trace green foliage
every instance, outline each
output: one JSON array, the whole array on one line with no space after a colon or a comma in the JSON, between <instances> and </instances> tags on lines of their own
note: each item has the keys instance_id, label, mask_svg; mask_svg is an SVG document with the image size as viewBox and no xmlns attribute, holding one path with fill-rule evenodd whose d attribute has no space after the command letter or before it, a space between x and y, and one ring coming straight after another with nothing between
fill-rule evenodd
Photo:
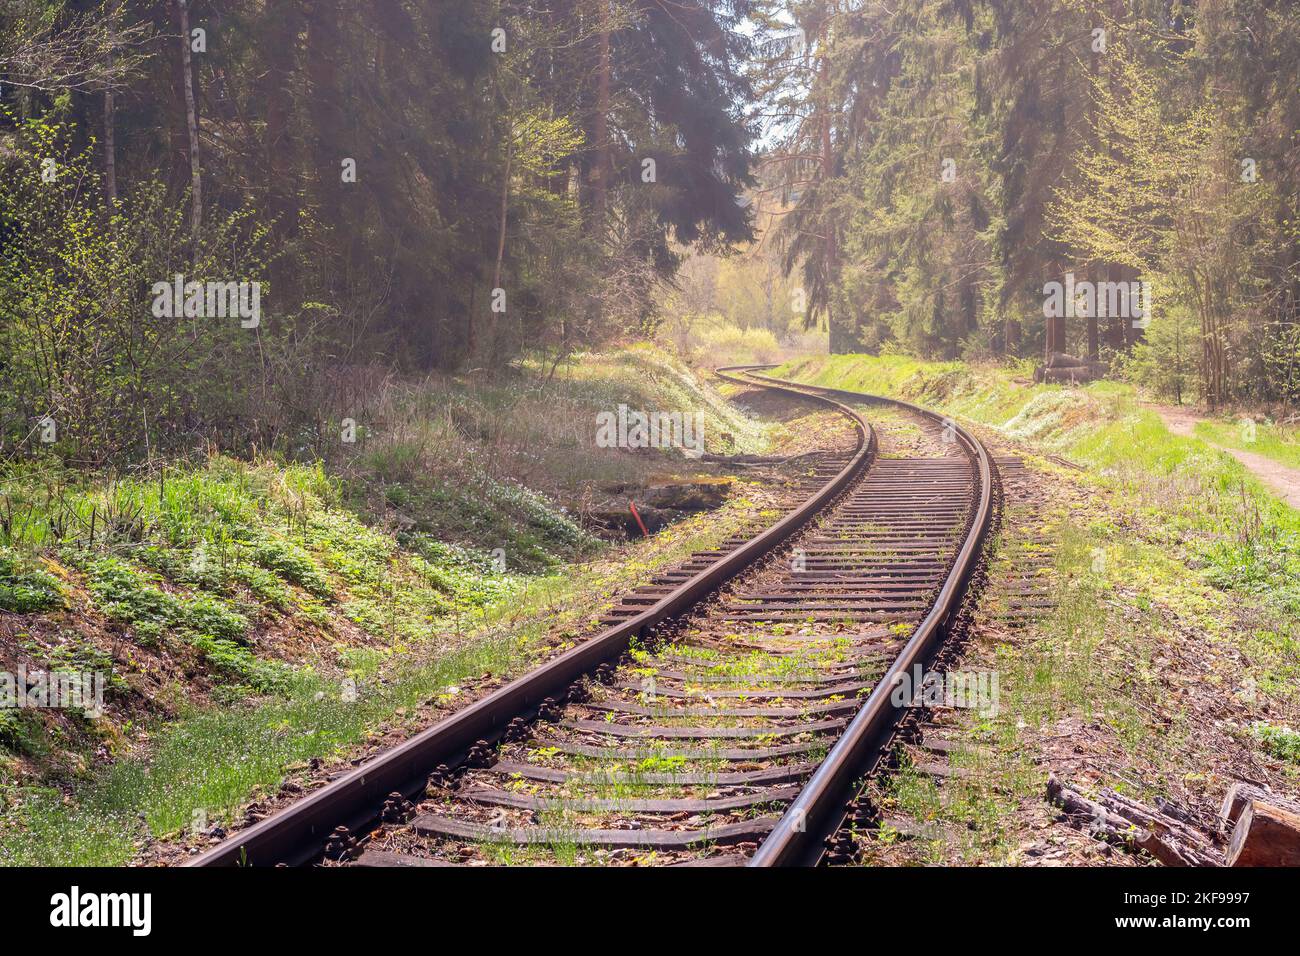
<instances>
[{"instance_id":1,"label":"green foliage","mask_svg":"<svg viewBox=\"0 0 1300 956\"><path fill-rule=\"evenodd\" d=\"M197 116L201 146L193 164L158 145L186 125L174 61L179 41L145 0L62 7L42 0L8 0L0 5L1 161L6 189L0 199L0 299L16 321L5 355L38 344L39 359L21 361L16 401L2 400L6 446L19 442L35 416L53 412L65 437L58 450L79 460L133 459L197 433L243 448L319 444L322 398L334 394L332 368L340 361L427 370L481 362L498 369L525 352L567 353L653 321L655 283L674 271L679 243L715 248L749 237L749 214L735 200L748 181L755 135L744 105L751 91L740 64L751 46L740 3L679 0L672 8L615 0L601 18L582 5L531 6L476 0L447 4L393 0L373 10L340 0L243 5L222 14L222 41L203 54L211 72L190 77L198 103L222 102ZM190 279L263 279L275 313L257 332L152 318L144 291L180 272ZM117 203L111 207L100 178L107 128L114 130ZM179 187L192 173L202 182L202 230L192 242L189 199ZM486 299L495 286L510 291L508 319L499 320ZM120 108L108 118L89 103L111 85ZM616 34L608 71L598 70L600 33ZM57 158L59 175L53 184L34 178L42 159ZM639 180L645 158L656 162L654 178ZM492 49L495 27L509 37L504 49ZM260 208L228 214L254 195Z\"/></svg>"},{"instance_id":2,"label":"green foliage","mask_svg":"<svg viewBox=\"0 0 1300 956\"><path fill-rule=\"evenodd\" d=\"M780 353L780 346L776 336L766 328L740 328L732 324L710 323L701 328L692 329L690 341L714 362L725 356L727 362L766 364L777 358Z\"/></svg>"},{"instance_id":3,"label":"green foliage","mask_svg":"<svg viewBox=\"0 0 1300 956\"><path fill-rule=\"evenodd\" d=\"M156 640L166 628L179 624L183 620L182 603L171 594L156 586L158 577L131 566L125 561L112 555L91 559L85 566L89 588L100 611L109 618L134 627L139 636L149 642ZM80 559L75 556L70 556L75 561Z\"/></svg>"},{"instance_id":4,"label":"green foliage","mask_svg":"<svg viewBox=\"0 0 1300 956\"><path fill-rule=\"evenodd\" d=\"M104 556L85 563L89 586L99 610L109 618L130 626L141 643L156 643L165 633L172 632L202 653L207 666L228 678L262 692L283 690L289 671L282 665L259 660L243 643L248 627L248 620L213 595L201 594L188 598L174 595L157 587L157 577L116 557Z\"/></svg>"},{"instance_id":5,"label":"green foliage","mask_svg":"<svg viewBox=\"0 0 1300 956\"><path fill-rule=\"evenodd\" d=\"M208 595L200 595L185 605L184 616L185 625L194 631L196 635L222 640L228 643L240 641L244 638L248 625L247 619L232 610L218 599Z\"/></svg>"},{"instance_id":6,"label":"green foliage","mask_svg":"<svg viewBox=\"0 0 1300 956\"><path fill-rule=\"evenodd\" d=\"M0 811L0 865L123 865L132 858L139 837L172 835L193 826L195 810L203 810L213 825L232 818L255 786L274 791L289 767L316 758L328 758L360 740L376 724L486 670L505 674L522 662L517 639L481 640L472 647L428 660L412 661L383 683L361 684L357 700L344 699L338 683L308 674L294 677L262 673L262 679L276 679L282 695L261 700L256 706L198 711L159 731L151 745L151 759L122 760L105 767L83 791L72 809L59 791L27 790L17 808ZM247 664L236 649L212 642L210 657L239 674Z\"/></svg>"},{"instance_id":7,"label":"green foliage","mask_svg":"<svg viewBox=\"0 0 1300 956\"><path fill-rule=\"evenodd\" d=\"M58 450L85 462L132 456L184 420L218 422L240 412L257 359L253 336L235 320L182 321L153 315L151 286L183 273L189 281L249 281L263 278L262 244L266 230L256 225L250 209L212 220L191 254L182 208L172 203L161 183L146 181L125 194L116 208L105 208L91 151L73 149L74 131L49 119L30 119L19 127L13 151L4 161L6 187L0 194L0 309L0 339L8 382L0 436L0 451L34 442L30 423L47 415L57 423Z\"/></svg>"},{"instance_id":8,"label":"green foliage","mask_svg":"<svg viewBox=\"0 0 1300 956\"><path fill-rule=\"evenodd\" d=\"M1295 402L1300 364L1294 293L1300 268L1295 197L1300 191L1300 169L1292 160L1298 117L1292 77L1300 65L1300 8L1252 0L1206 0L1175 15L1156 4L1133 4L1122 16L1105 0L1022 0L1013 4L923 0L843 6L827 0L758 3L769 34L761 72L778 122L770 185L801 194L791 209L764 194L791 272L800 269L812 316L830 315L831 352L876 352L896 345L928 360L1043 355L1044 348L1110 360L1130 380L1164 398ZM1145 333L1112 316L1046 322L1043 286L1069 272L1089 281L1145 281L1155 306ZM791 18L809 42L790 51ZM1233 25L1259 23L1246 39Z\"/></svg>"},{"instance_id":9,"label":"green foliage","mask_svg":"<svg viewBox=\"0 0 1300 956\"><path fill-rule=\"evenodd\" d=\"M49 611L62 605L62 594L58 579L46 572L29 567L25 561L8 548L0 547L0 611L19 613L36 613Z\"/></svg>"},{"instance_id":10,"label":"green foliage","mask_svg":"<svg viewBox=\"0 0 1300 956\"><path fill-rule=\"evenodd\" d=\"M1114 370L1117 377L1136 385L1158 400L1181 404L1196 398L1199 380L1197 375L1199 342L1198 328L1185 305L1173 303L1151 318L1145 332L1144 340L1135 344L1130 352L1115 355Z\"/></svg>"},{"instance_id":11,"label":"green foliage","mask_svg":"<svg viewBox=\"0 0 1300 956\"><path fill-rule=\"evenodd\" d=\"M1093 79L1098 144L1081 150L1077 180L1058 190L1049 212L1060 240L1071 245L1084 261L1116 263L1136 270L1152 286L1153 323L1162 323L1170 304L1197 315L1196 342L1201 359L1201 393L1213 405L1233 394L1231 349L1246 337L1237 320L1254 318L1259 291L1250 269L1278 237L1268 214L1278 201L1269 182L1244 177L1236 158L1246 154L1245 133L1236 129L1230 104L1215 95L1172 115L1160 67L1144 67L1137 56L1116 39L1108 49L1108 69ZM1154 383L1180 392L1187 344L1181 315L1174 315L1167 330L1137 360L1137 367L1153 376L1152 359L1175 366ZM1114 142L1134 143L1128 150L1114 150Z\"/></svg>"},{"instance_id":12,"label":"green foliage","mask_svg":"<svg viewBox=\"0 0 1300 956\"><path fill-rule=\"evenodd\" d=\"M332 590L329 580L316 563L303 549L286 540L268 536L256 541L251 547L251 557L260 566L275 573L285 581L299 585L318 597L330 597Z\"/></svg>"},{"instance_id":13,"label":"green foliage","mask_svg":"<svg viewBox=\"0 0 1300 956\"><path fill-rule=\"evenodd\" d=\"M189 636L189 643L202 653L208 666L237 683L227 691L230 698L239 699L244 684L251 690L263 693L283 692L291 681L292 671L287 665L258 659L249 649L229 639L214 637L204 633L195 633Z\"/></svg>"},{"instance_id":14,"label":"green foliage","mask_svg":"<svg viewBox=\"0 0 1300 956\"><path fill-rule=\"evenodd\" d=\"M1300 765L1300 734L1286 727L1282 727L1260 722L1251 726L1251 732L1267 752L1279 759Z\"/></svg>"}]
</instances>

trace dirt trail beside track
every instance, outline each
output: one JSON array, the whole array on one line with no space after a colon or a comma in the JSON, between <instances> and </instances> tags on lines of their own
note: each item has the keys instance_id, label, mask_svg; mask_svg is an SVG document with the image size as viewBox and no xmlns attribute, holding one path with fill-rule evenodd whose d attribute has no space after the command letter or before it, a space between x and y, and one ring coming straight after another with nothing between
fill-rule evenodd
<instances>
[{"instance_id":1,"label":"dirt trail beside track","mask_svg":"<svg viewBox=\"0 0 1300 956\"><path fill-rule=\"evenodd\" d=\"M1197 423L1206 419L1185 408L1153 406L1172 433L1182 436L1198 438L1233 456L1265 484L1292 507L1300 509L1300 470L1286 466L1262 455L1221 445L1194 433Z\"/></svg>"}]
</instances>

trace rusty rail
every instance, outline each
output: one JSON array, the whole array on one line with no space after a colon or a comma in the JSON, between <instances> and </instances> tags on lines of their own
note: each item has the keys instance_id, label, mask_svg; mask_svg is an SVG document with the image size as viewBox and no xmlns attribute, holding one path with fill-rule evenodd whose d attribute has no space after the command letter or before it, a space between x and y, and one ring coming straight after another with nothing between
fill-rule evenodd
<instances>
[{"instance_id":1,"label":"rusty rail","mask_svg":"<svg viewBox=\"0 0 1300 956\"><path fill-rule=\"evenodd\" d=\"M843 821L846 801L852 797L854 784L879 758L904 711L890 699L900 677L911 672L914 665L927 665L951 629L978 561L992 522L995 472L990 455L978 439L949 419L907 402L843 390L800 385L801 389L824 396L895 405L950 427L971 458L977 481L977 495L966 536L933 607L825 759L749 862L749 866L759 867L815 865L822 856L826 837L835 832ZM751 377L789 387L794 383L751 372Z\"/></svg>"},{"instance_id":2,"label":"rusty rail","mask_svg":"<svg viewBox=\"0 0 1300 956\"><path fill-rule=\"evenodd\" d=\"M696 606L703 598L788 540L836 499L867 467L874 449L874 434L860 414L837 400L772 380L761 384L772 389L830 404L851 419L857 430L857 446L851 461L807 500L776 523L698 573L638 615L605 630L539 668L515 680L263 821L236 833L222 843L187 862L188 867L303 865L319 858L326 838L340 826L357 833L377 821L386 797L396 792L412 798L424 788L430 771L439 764L456 764L477 742L499 738L513 717L534 713L545 700L562 693L579 678L623 654L632 639ZM744 366L717 370L722 377L744 385L756 384L736 374Z\"/></svg>"}]
</instances>

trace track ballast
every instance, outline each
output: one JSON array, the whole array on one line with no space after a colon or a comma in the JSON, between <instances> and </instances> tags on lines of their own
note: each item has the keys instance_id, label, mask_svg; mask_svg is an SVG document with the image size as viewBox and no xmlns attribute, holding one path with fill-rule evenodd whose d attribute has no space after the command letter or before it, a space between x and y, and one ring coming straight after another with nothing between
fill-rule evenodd
<instances>
[{"instance_id":1,"label":"track ballast","mask_svg":"<svg viewBox=\"0 0 1300 956\"><path fill-rule=\"evenodd\" d=\"M763 533L699 555L627 596L601 634L194 860L194 865L305 863L372 866L440 866L501 864L782 865L816 863L840 822L854 783L882 752L901 712L891 699L896 676L929 661L954 617L992 519L991 462L978 441L950 421L901 403L792 385L740 368L719 371L729 379L833 405L856 424L857 445L810 458L782 518ZM882 445L862 404L890 419ZM891 428L907 435L901 443L889 439Z\"/></svg>"}]
</instances>

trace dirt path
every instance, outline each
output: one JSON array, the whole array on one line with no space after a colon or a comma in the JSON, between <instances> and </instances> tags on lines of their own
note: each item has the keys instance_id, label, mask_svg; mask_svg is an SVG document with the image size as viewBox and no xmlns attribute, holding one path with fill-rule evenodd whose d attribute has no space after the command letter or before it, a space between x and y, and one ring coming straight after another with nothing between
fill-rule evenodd
<instances>
[{"instance_id":1,"label":"dirt path","mask_svg":"<svg viewBox=\"0 0 1300 956\"><path fill-rule=\"evenodd\" d=\"M1195 434L1196 423L1207 419L1185 408L1161 406L1152 406L1159 414L1171 432L1180 436L1197 438L1232 455L1265 484L1292 507L1300 509L1300 469L1292 468L1259 454L1223 446Z\"/></svg>"}]
</instances>

